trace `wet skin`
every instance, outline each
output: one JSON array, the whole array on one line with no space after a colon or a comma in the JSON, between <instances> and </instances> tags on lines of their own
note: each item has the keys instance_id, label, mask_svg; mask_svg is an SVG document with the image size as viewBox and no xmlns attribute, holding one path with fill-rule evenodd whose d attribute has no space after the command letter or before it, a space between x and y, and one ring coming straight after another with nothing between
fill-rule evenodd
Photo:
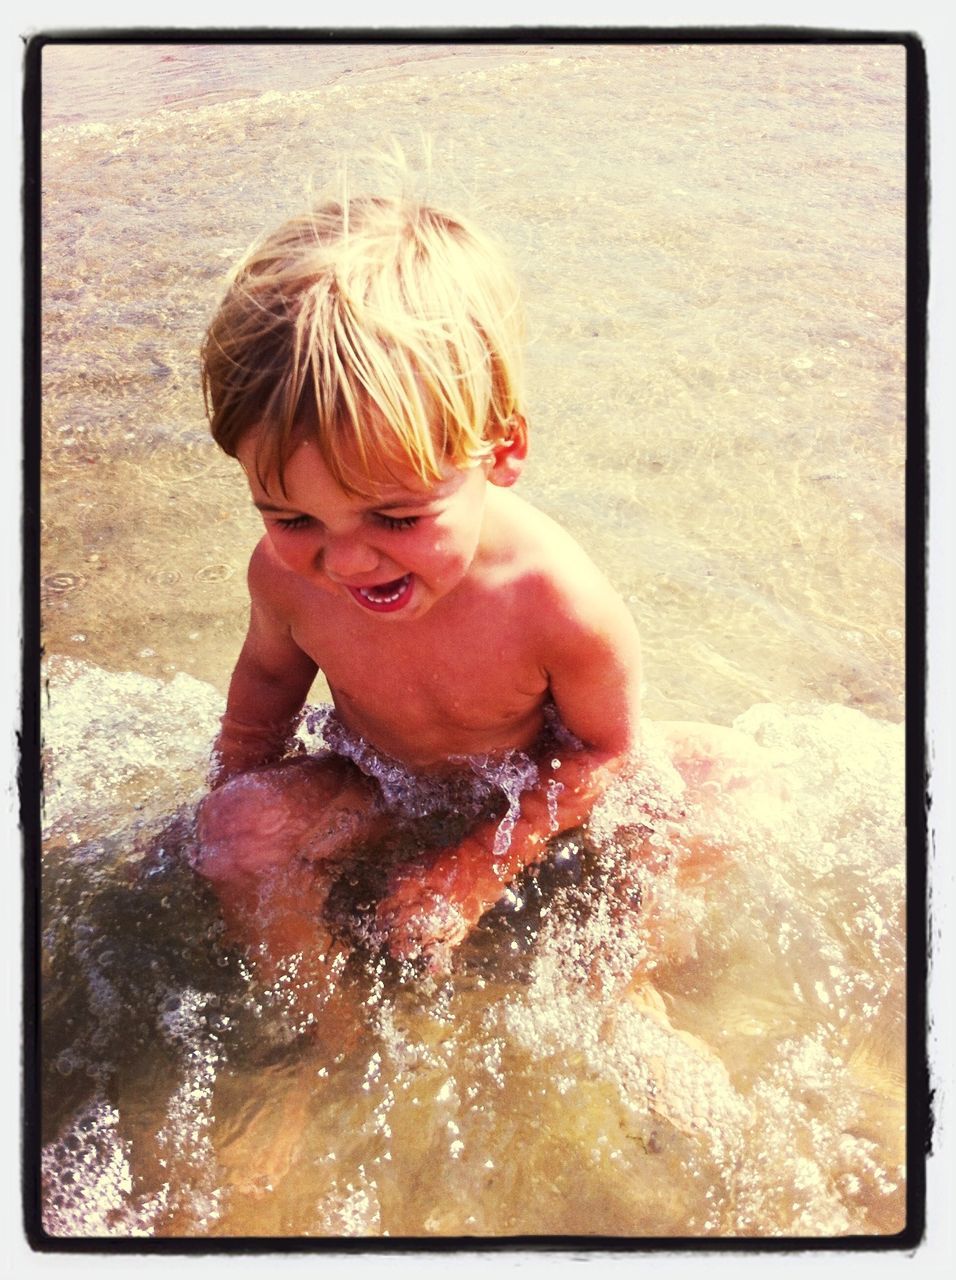
<instances>
[{"instance_id":1,"label":"wet skin","mask_svg":"<svg viewBox=\"0 0 956 1280\"><path fill-rule=\"evenodd\" d=\"M286 466L284 482L257 474L255 433L242 442L238 456L267 529L249 564L250 628L233 676L218 749L220 783L200 813L204 873L223 886L297 858L322 861L380 829L384 820L371 785L356 770L319 760L263 769L282 750L318 669L325 674L341 721L378 749L421 772L448 769L449 757L532 747L541 734L546 703L552 698L563 722L584 744L580 751L562 751L560 770L541 759L542 787L525 794L507 857L492 859L495 823L480 824L455 848L433 852L396 873L378 911L379 925L395 955L432 954L461 940L523 866L540 859L555 827L545 796L550 776L562 782L555 824L560 831L581 823L638 735L640 663L636 629L625 606L573 538L509 490L521 469L526 442L522 423L511 441L469 469L446 466L439 482L425 487L410 471L381 477L371 498L352 496L337 486L313 442L301 442Z\"/></svg>"}]
</instances>

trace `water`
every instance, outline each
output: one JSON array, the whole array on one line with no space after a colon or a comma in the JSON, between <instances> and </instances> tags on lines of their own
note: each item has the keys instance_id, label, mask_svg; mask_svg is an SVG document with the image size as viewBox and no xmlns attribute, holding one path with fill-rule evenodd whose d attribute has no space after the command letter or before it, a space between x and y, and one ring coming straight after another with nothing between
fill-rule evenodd
<instances>
[{"instance_id":1,"label":"water","mask_svg":"<svg viewBox=\"0 0 956 1280\"><path fill-rule=\"evenodd\" d=\"M44 879L46 1223L54 1235L433 1234L816 1235L896 1232L903 1224L903 324L903 51L871 46L785 47L223 48L47 49L45 53L42 611L48 682ZM588 842L564 841L553 862L482 926L448 979L407 980L341 951L269 980L225 933L216 903L188 871L192 808L246 618L245 565L259 530L234 468L206 438L195 355L228 264L264 226L297 209L338 156L396 137L414 154L423 129L435 140L435 195L471 210L512 247L529 311L528 398L533 450L522 491L577 535L630 603L644 638L647 717L728 723L779 753L790 799L704 794L684 819L685 836L718 834L732 852L708 868L678 858L630 883L622 859L630 797L610 796Z\"/></svg>"}]
</instances>

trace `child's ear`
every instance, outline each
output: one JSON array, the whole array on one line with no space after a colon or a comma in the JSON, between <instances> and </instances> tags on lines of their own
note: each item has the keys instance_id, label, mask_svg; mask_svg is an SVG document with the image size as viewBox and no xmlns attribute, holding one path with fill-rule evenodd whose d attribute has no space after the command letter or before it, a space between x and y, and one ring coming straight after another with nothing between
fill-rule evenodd
<instances>
[{"instance_id":1,"label":"child's ear","mask_svg":"<svg viewBox=\"0 0 956 1280\"><path fill-rule=\"evenodd\" d=\"M510 434L508 438L495 445L492 454L492 467L488 477L491 482L502 487L510 487L519 478L528 452L528 435L527 424L523 416L515 414L510 422Z\"/></svg>"}]
</instances>

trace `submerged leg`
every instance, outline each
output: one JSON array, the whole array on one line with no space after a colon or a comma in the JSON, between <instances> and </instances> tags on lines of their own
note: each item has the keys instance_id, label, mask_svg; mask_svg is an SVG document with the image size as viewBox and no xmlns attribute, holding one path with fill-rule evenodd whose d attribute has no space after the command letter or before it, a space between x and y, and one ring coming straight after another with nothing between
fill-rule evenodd
<instances>
[{"instance_id":1,"label":"submerged leg","mask_svg":"<svg viewBox=\"0 0 956 1280\"><path fill-rule=\"evenodd\" d=\"M731 864L753 847L754 833L776 824L790 796L785 759L776 751L763 747L746 734L731 728L699 722L655 722L653 726L684 785L682 812L654 824L654 833L647 841L635 840L631 853L641 895L641 923L655 966L663 960L680 963L696 955L699 924L694 911L686 910L686 895L708 895L708 885L726 875Z\"/></svg>"},{"instance_id":2,"label":"submerged leg","mask_svg":"<svg viewBox=\"0 0 956 1280\"><path fill-rule=\"evenodd\" d=\"M720 796L748 805L765 801L785 802L789 797L782 761L775 752L758 744L748 735L732 728L699 722L655 722L655 729L663 737L675 766L687 785L690 800L707 808Z\"/></svg>"},{"instance_id":3,"label":"submerged leg","mask_svg":"<svg viewBox=\"0 0 956 1280\"><path fill-rule=\"evenodd\" d=\"M198 817L198 847L193 866L210 881L218 896L229 933L252 949L261 976L268 982L278 979L292 983L300 1004L318 1013L329 999L329 981L340 949L322 919L329 891L342 860L355 845L377 838L387 829L388 820L379 803L376 787L350 763L332 756L297 760L235 777L203 800Z\"/></svg>"},{"instance_id":4,"label":"submerged leg","mask_svg":"<svg viewBox=\"0 0 956 1280\"><path fill-rule=\"evenodd\" d=\"M382 833L386 822L374 784L349 763L334 756L294 760L237 776L202 800L198 818L199 848L195 864L200 873L214 882L228 881L280 867L297 858L316 863L338 857L349 847Z\"/></svg>"}]
</instances>

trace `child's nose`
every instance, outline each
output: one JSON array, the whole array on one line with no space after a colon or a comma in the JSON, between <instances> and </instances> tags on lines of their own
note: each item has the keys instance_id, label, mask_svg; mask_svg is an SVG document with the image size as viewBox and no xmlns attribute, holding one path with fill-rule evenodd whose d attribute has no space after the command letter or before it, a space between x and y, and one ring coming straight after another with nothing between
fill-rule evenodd
<instances>
[{"instance_id":1,"label":"child's nose","mask_svg":"<svg viewBox=\"0 0 956 1280\"><path fill-rule=\"evenodd\" d=\"M344 536L334 536L328 535L323 552L323 565L326 572L333 577L346 580L350 577L372 572L377 566L379 559L378 553L370 544L360 537L352 535Z\"/></svg>"}]
</instances>

